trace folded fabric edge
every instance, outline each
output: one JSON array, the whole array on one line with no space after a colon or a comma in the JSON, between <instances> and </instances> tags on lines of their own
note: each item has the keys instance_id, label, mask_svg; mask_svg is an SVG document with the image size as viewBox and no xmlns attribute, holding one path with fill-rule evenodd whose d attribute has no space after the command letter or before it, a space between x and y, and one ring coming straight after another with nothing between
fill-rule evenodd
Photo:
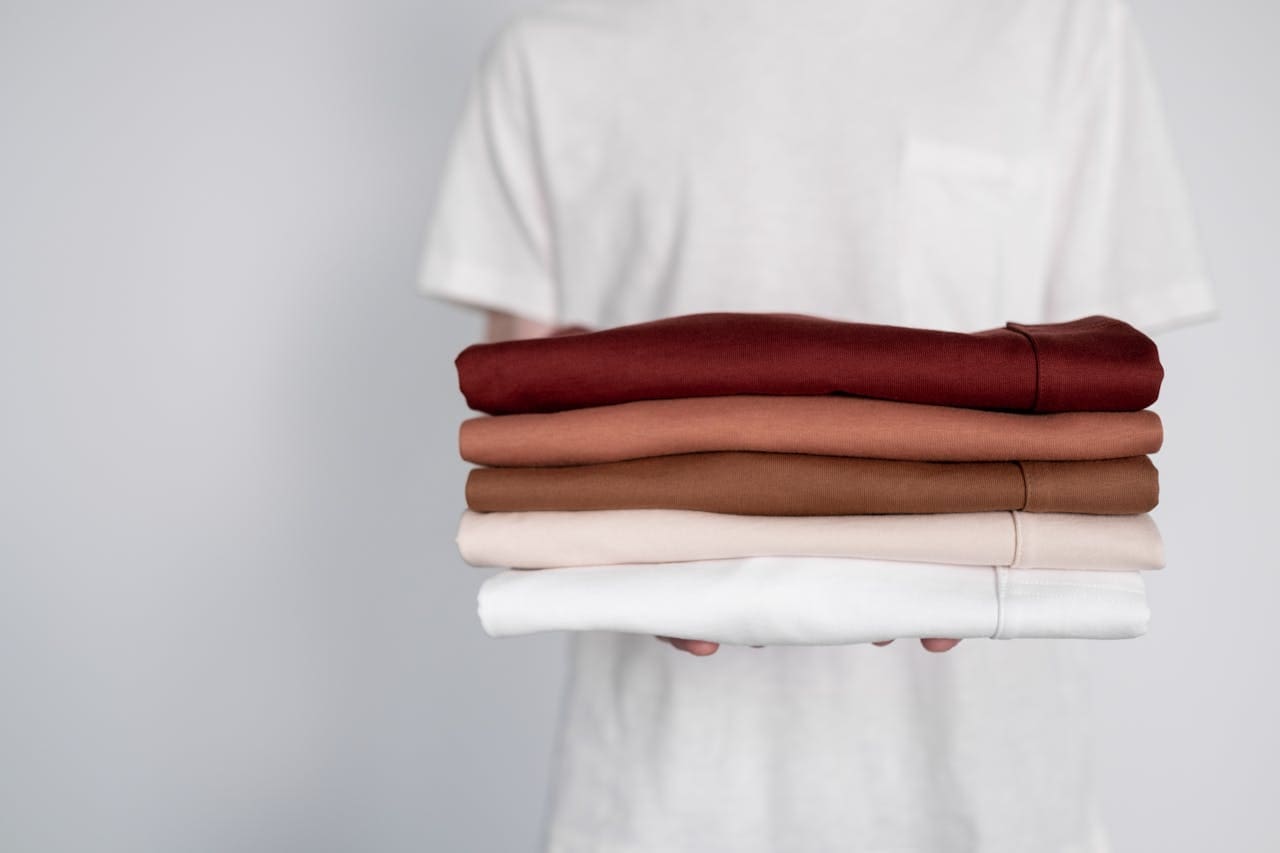
<instances>
[{"instance_id":1,"label":"folded fabric edge","mask_svg":"<svg viewBox=\"0 0 1280 853\"><path fill-rule=\"evenodd\" d=\"M935 565L952 563L968 567L989 564L952 559L926 559L919 556L890 556L882 554L838 554L828 551L778 550L765 553L656 559L639 558L622 561L569 562L553 564L546 558L517 565L499 562L487 557L482 534L475 534L473 528L484 523L489 518L507 516L524 517L544 514L559 519L567 515L660 514L720 515L696 511L660 510L528 511L485 513L467 509L462 512L455 537L455 544L463 561L477 569L507 568L534 571L568 568L602 567L633 564L663 565L675 563L735 561L754 556L776 558L831 558L851 560L875 560L896 563L928 562ZM1163 539L1154 519L1147 512L1130 516L1098 516L1097 521L1106 523L1123 520L1125 524L1135 523L1141 531L1130 530L1130 541L1141 537L1143 554L1136 556L1132 552L1112 563L1102 558L1089 565L1063 565L1050 563L1044 555L1032 562L1024 562L1025 551L1032 542L1041 550L1040 540L1047 535L1041 525L1052 524L1059 517L1068 518L1082 514L1027 513L1011 510L986 513L939 514L943 516L958 515L1000 515L1009 518L1012 528L1013 550L1009 561L991 565L1016 571L1056 570L1106 573L1162 570L1167 566ZM842 517L809 516L804 518L828 520ZM755 516L728 516L737 520L757 519ZM850 516L859 519L869 519L873 516ZM914 520L927 516L906 516ZM903 516L882 516L891 520Z\"/></svg>"},{"instance_id":2,"label":"folded fabric edge","mask_svg":"<svg viewBox=\"0 0 1280 853\"><path fill-rule=\"evenodd\" d=\"M1025 577L1014 577L1006 567L964 567L990 569L997 588L993 603L998 608L992 633L964 633L956 636L963 639L1135 639L1149 632L1151 613L1145 585L1139 572L1130 572L1131 580L1107 584L1080 583L1068 578L1073 572L1066 570L1034 570L1013 573ZM1044 593L1055 589L1065 595L1084 590L1096 590L1109 596L1134 600L1137 608L1125 617L1111 616L1104 632L1085 623L1071 630L1052 627L1054 620L1039 616L1040 628L1028 630L1026 623L1038 624L1026 609L1045 604ZM565 631L576 633L598 631L643 635L662 632L656 627L652 630L620 630L605 624L590 624L590 620L581 621L576 627L546 627L502 628L500 619L495 622L487 604L488 595L522 575L530 581L540 573L512 570L493 575L482 584L477 594L477 615L486 635L496 638ZM857 645L874 642L877 638L867 638L843 641L797 641L791 638L765 641L771 645ZM756 641L739 641L718 633L708 638L726 645L756 645ZM1036 587L1029 599L1018 597L1027 587ZM911 639L915 636L905 634L893 639ZM1010 622L1020 626L1008 631ZM927 630L920 636L933 636ZM1123 587L1126 582L1134 584L1129 588ZM1032 580L1027 574L1040 576ZM1006 613L1016 618L1006 619Z\"/></svg>"}]
</instances>

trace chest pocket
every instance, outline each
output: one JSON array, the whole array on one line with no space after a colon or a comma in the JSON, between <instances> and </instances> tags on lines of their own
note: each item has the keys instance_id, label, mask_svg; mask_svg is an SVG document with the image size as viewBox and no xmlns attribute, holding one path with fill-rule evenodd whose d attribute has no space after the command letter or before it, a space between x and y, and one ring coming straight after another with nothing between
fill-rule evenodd
<instances>
[{"instance_id":1,"label":"chest pocket","mask_svg":"<svg viewBox=\"0 0 1280 853\"><path fill-rule=\"evenodd\" d=\"M903 322L908 325L970 331L997 326L1020 317L1036 318L1042 313L1046 248L1045 160L1039 154L1015 159L995 152L909 135L904 151L901 169L901 230L898 280Z\"/></svg>"}]
</instances>

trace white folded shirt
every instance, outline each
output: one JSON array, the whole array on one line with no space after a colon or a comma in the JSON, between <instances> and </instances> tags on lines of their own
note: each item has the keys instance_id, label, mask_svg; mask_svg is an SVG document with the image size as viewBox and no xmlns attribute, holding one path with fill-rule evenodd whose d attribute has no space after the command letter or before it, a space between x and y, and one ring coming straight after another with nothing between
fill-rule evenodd
<instances>
[{"instance_id":1,"label":"white folded shirt","mask_svg":"<svg viewBox=\"0 0 1280 853\"><path fill-rule=\"evenodd\" d=\"M866 516L766 517L661 509L560 512L465 513L456 538L462 557L472 565L531 568L673 562L767 556L822 556L1028 568L1115 570L1159 569L1164 565L1163 545L1156 525L1149 515L1115 516L1013 512Z\"/></svg>"},{"instance_id":2,"label":"white folded shirt","mask_svg":"<svg viewBox=\"0 0 1280 853\"><path fill-rule=\"evenodd\" d=\"M486 633L498 637L557 630L608 631L678 637L741 645L837 645L903 638L1059 638L1124 639L1144 635L1150 617L1143 580L1139 572L1088 572L1046 569L1018 569L817 557L754 557L746 559L505 571L488 579L479 590L478 613Z\"/></svg>"}]
</instances>

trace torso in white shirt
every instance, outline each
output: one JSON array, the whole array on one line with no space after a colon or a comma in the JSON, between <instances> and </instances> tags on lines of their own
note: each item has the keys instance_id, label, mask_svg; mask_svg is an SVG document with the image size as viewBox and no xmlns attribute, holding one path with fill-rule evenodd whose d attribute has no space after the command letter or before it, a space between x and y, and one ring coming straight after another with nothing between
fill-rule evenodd
<instances>
[{"instance_id":1,"label":"torso in white shirt","mask_svg":"<svg viewBox=\"0 0 1280 853\"><path fill-rule=\"evenodd\" d=\"M524 16L504 33L486 62L454 148L424 266L423 287L436 295L567 325L605 326L707 310L802 312L854 320L966 330L1107 312L1150 328L1209 309L1185 200L1127 10L1102 0L564 0ZM1104 850L1089 777L1088 711L1078 643L971 641L939 657L908 641L886 647L728 649L698 660L645 636L585 635L575 638L548 843L555 851L900 851L1012 853Z\"/></svg>"}]
</instances>

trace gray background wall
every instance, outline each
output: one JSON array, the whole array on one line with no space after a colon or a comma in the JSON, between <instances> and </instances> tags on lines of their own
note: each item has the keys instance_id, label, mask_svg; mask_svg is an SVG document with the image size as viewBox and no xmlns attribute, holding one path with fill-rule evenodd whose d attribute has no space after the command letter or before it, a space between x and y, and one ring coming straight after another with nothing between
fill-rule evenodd
<instances>
[{"instance_id":1,"label":"gray background wall","mask_svg":"<svg viewBox=\"0 0 1280 853\"><path fill-rule=\"evenodd\" d=\"M488 642L473 619L477 573L462 566L451 547L464 467L452 459L455 424L463 415L450 358L480 333L478 318L418 298L412 282L444 146L482 44L519 2L494 0L342 0L221 4L5 0L0 13L0 849L7 851L515 851L535 849L563 661L560 638ZM1169 378L1160 408L1171 429L1160 463L1167 489L1160 515L1175 564L1150 584L1157 621L1149 638L1095 649L1105 805L1119 851L1280 850L1273 808L1280 708L1272 627L1280 575L1268 538L1278 471L1271 391L1280 353L1274 333L1280 73L1272 48L1280 14L1277 3L1137 0L1223 303L1222 320L1162 339Z\"/></svg>"}]
</instances>

